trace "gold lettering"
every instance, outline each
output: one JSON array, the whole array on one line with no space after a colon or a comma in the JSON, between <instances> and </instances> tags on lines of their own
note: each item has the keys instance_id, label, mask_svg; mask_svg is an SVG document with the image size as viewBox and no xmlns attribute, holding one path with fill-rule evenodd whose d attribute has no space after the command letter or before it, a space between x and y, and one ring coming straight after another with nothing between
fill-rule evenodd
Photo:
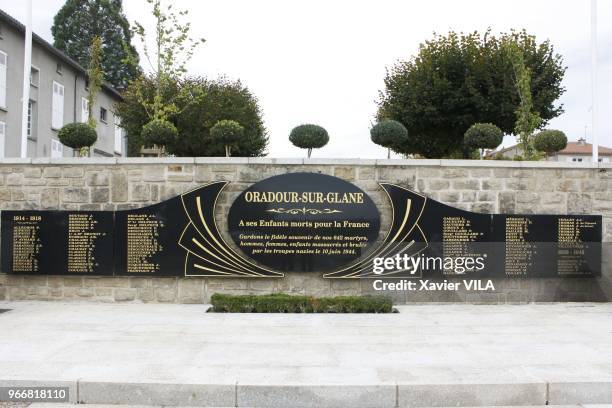
<instances>
[{"instance_id":1,"label":"gold lettering","mask_svg":"<svg viewBox=\"0 0 612 408\"><path fill-rule=\"evenodd\" d=\"M341 193L335 192L327 192L329 193L307 191L298 193L293 191L282 192L276 191L277 192L269 191L265 192L251 191L246 191L244 197L245 202L252 203L295 203L306 204L310 203L325 204L336 204L340 203L345 204L360 204L364 203L364 193L358 192Z\"/></svg>"}]
</instances>

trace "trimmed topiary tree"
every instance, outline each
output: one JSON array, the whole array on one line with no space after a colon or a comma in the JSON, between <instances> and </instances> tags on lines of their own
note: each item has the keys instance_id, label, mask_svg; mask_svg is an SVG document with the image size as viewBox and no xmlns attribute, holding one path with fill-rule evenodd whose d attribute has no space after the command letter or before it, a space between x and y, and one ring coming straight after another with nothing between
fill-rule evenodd
<instances>
[{"instance_id":1,"label":"trimmed topiary tree","mask_svg":"<svg viewBox=\"0 0 612 408\"><path fill-rule=\"evenodd\" d=\"M390 150L395 150L404 143L406 143L408 139L408 131L400 122L393 120L383 120L372 127L370 131L371 139L374 143L387 148L388 152L387 158L390 159Z\"/></svg>"},{"instance_id":2,"label":"trimmed topiary tree","mask_svg":"<svg viewBox=\"0 0 612 408\"><path fill-rule=\"evenodd\" d=\"M219 120L210 130L210 135L214 141L217 141L225 146L226 157L231 157L231 147L237 143L244 134L244 127L234 120Z\"/></svg>"},{"instance_id":3,"label":"trimmed topiary tree","mask_svg":"<svg viewBox=\"0 0 612 408\"><path fill-rule=\"evenodd\" d=\"M495 149L503 142L503 133L501 129L495 125L490 123L475 123L464 133L464 143L467 147L480 150L480 157L482 160L484 149Z\"/></svg>"},{"instance_id":4,"label":"trimmed topiary tree","mask_svg":"<svg viewBox=\"0 0 612 408\"><path fill-rule=\"evenodd\" d=\"M162 153L165 151L165 146L178 137L178 132L176 127L168 121L164 119L153 119L141 128L141 137L147 147L159 146Z\"/></svg>"},{"instance_id":5,"label":"trimmed topiary tree","mask_svg":"<svg viewBox=\"0 0 612 408\"><path fill-rule=\"evenodd\" d=\"M62 144L71 148L78 152L78 155L82 157L88 156L89 151L89 147L95 143L97 139L97 133L95 129L86 123L70 123L59 129L58 138Z\"/></svg>"},{"instance_id":6,"label":"trimmed topiary tree","mask_svg":"<svg viewBox=\"0 0 612 408\"><path fill-rule=\"evenodd\" d=\"M547 155L551 153L557 152L564 149L567 145L567 138L563 131L557 130L550 130L544 130L536 134L533 141L535 149L542 152L545 152Z\"/></svg>"},{"instance_id":7,"label":"trimmed topiary tree","mask_svg":"<svg viewBox=\"0 0 612 408\"><path fill-rule=\"evenodd\" d=\"M320 148L326 145L329 140L329 136L326 130L320 126L312 124L306 124L295 127L291 132L289 138L292 144L297 147L307 149L307 155L309 159L311 156L312 149L316 148Z\"/></svg>"}]
</instances>

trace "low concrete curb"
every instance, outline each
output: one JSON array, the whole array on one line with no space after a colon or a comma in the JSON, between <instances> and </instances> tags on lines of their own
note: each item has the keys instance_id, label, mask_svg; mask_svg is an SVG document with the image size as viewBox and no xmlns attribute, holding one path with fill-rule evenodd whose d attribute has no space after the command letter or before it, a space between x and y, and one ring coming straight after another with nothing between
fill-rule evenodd
<instances>
[{"instance_id":1,"label":"low concrete curb","mask_svg":"<svg viewBox=\"0 0 612 408\"><path fill-rule=\"evenodd\" d=\"M397 407L397 387L393 385L328 385L263 386L255 385L238 385L236 407L287 407L298 408L315 407L320 408L343 407L368 408Z\"/></svg>"},{"instance_id":2,"label":"low concrete curb","mask_svg":"<svg viewBox=\"0 0 612 408\"><path fill-rule=\"evenodd\" d=\"M398 407L447 407L454 406L469 407L492 406L514 406L547 405L547 383L510 383L508 384L439 384L417 385L398 385Z\"/></svg>"},{"instance_id":3,"label":"low concrete curb","mask_svg":"<svg viewBox=\"0 0 612 408\"><path fill-rule=\"evenodd\" d=\"M550 383L549 388L550 397L549 401L551 405L593 404L608 404L612 403L612 382L575 382L571 383Z\"/></svg>"},{"instance_id":4,"label":"low concrete curb","mask_svg":"<svg viewBox=\"0 0 612 408\"><path fill-rule=\"evenodd\" d=\"M236 395L236 385L195 384L140 383L88 382L84 381L79 383L78 402L86 404L140 405L173 406L227 407L235 407Z\"/></svg>"},{"instance_id":5,"label":"low concrete curb","mask_svg":"<svg viewBox=\"0 0 612 408\"><path fill-rule=\"evenodd\" d=\"M524 406L599 404L612 403L612 382L558 383L457 384L409 384L387 385L275 385L132 383L123 383L84 381L10 381L0 380L0 386L66 386L70 388L70 403L126 405L224 407L316 407L321 408L345 406L356 408L445 407Z\"/></svg>"}]
</instances>

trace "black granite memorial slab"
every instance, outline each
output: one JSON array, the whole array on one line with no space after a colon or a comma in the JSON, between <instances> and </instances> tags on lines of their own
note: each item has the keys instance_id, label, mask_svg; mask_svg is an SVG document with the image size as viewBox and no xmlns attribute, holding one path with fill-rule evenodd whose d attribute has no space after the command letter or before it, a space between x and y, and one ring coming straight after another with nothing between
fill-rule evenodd
<instances>
[{"instance_id":1,"label":"black granite memorial slab","mask_svg":"<svg viewBox=\"0 0 612 408\"><path fill-rule=\"evenodd\" d=\"M269 268L282 271L309 272L321 272L334 270L365 255L377 239L380 227L380 217L377 209L370 197L356 186L338 178L322 174L306 173L292 173L268 178L251 186L240 194L231 206L228 217L228 226L231 237L244 254Z\"/></svg>"},{"instance_id":2,"label":"black granite memorial slab","mask_svg":"<svg viewBox=\"0 0 612 408\"><path fill-rule=\"evenodd\" d=\"M3 272L21 274L68 275L113 275L113 254L114 224L112 212L58 211L1 211L1 252Z\"/></svg>"},{"instance_id":3,"label":"black granite memorial slab","mask_svg":"<svg viewBox=\"0 0 612 408\"><path fill-rule=\"evenodd\" d=\"M229 182L213 182L163 202L137 209L117 211L1 211L1 263L3 272L17 274L76 275L245 277L252 278L283 277L285 272L304 272L323 273L325 278L399 278L494 277L551 278L592 277L601 275L602 217L597 215L482 214L463 210L438 202L401 186L385 183L379 184L392 206L389 229L380 235L380 216L377 207L369 196L355 185L335 177L316 173L290 173L269 178L254 184L238 195L225 215L217 205L222 192ZM381 259L405 259L403 267L381 268ZM227 228L231 239L228 243L217 222L219 216L227 216Z\"/></svg>"}]
</instances>

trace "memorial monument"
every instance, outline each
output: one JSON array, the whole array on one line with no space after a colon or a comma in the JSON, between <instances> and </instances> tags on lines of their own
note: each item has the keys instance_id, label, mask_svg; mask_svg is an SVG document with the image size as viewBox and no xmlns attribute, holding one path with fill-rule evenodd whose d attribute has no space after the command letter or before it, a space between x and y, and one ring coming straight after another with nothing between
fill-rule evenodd
<instances>
[{"instance_id":1,"label":"memorial monument","mask_svg":"<svg viewBox=\"0 0 612 408\"><path fill-rule=\"evenodd\" d=\"M233 202L227 215L228 234L233 242L226 240L215 219L218 197L230 181L211 182L159 203L135 209L111 211L1 211L1 247L2 271L11 274L137 276L163 277L282 278L287 271L321 274L326 279L349 279L366 278L389 279L426 277L432 279L462 276L485 278L506 278L595 277L601 275L602 217L598 215L488 214L470 212L444 204L399 185L381 182L378 187L386 194L392 209L390 227L382 232L380 211L366 192L348 181L325 174L300 172L274 176L258 182L245 189ZM383 268L384 259L405 259L404 267Z\"/></svg>"}]
</instances>

